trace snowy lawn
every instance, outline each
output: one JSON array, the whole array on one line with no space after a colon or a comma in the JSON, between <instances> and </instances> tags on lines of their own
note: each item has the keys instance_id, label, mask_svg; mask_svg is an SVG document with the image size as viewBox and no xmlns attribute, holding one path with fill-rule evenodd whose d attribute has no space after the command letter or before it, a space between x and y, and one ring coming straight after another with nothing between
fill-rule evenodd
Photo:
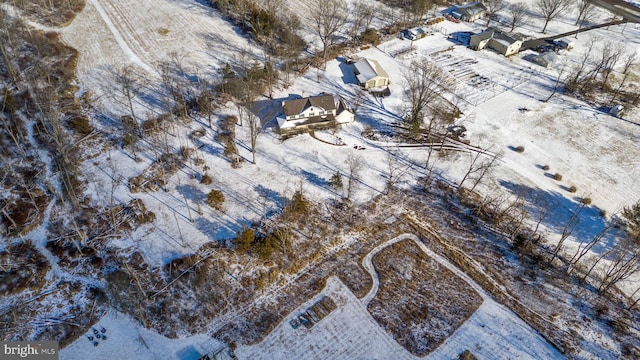
<instances>
[{"instance_id":1,"label":"snowy lawn","mask_svg":"<svg viewBox=\"0 0 640 360\"><path fill-rule=\"evenodd\" d=\"M215 353L220 352L226 355L226 345L206 335L197 335L180 339L169 339L145 328L128 317L120 313L114 311L109 313L92 326L91 330L60 351L60 358L65 360L86 359L102 359L109 358L135 360L165 359L170 360L196 360L205 353L211 352Z\"/></svg>"}]
</instances>

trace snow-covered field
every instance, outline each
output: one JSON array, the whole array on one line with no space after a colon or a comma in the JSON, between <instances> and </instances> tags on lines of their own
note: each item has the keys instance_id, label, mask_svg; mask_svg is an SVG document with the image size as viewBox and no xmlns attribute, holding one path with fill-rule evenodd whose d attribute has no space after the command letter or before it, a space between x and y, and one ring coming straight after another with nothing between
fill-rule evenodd
<instances>
[{"instance_id":1,"label":"snow-covered field","mask_svg":"<svg viewBox=\"0 0 640 360\"><path fill-rule=\"evenodd\" d=\"M199 76L210 77L216 75L225 63L236 64L244 54L257 57L263 52L218 13L209 7L194 0L161 0L157 1L145 0L121 0L109 1L87 0L86 7L69 26L62 31L65 40L81 51L78 66L78 75L81 81L105 107L113 106L114 71L125 65L134 65L140 76L149 82L146 86L153 87L153 83L158 81L160 63L177 60ZM159 109L139 104L143 111L153 113Z\"/></svg>"},{"instance_id":2,"label":"snow-covered field","mask_svg":"<svg viewBox=\"0 0 640 360\"><path fill-rule=\"evenodd\" d=\"M202 145L201 153L215 182L207 187L197 181L203 170L190 163L171 179L166 191L136 194L158 218L153 224L141 227L130 236L113 242L116 246L140 252L152 266L158 266L183 255L192 253L204 243L232 238L237 230L279 208L300 184L311 199L324 200L340 196L327 186L327 180L337 171L348 173L347 158L359 157L364 165L355 199L361 203L384 191L388 143L369 141L360 135L366 124L381 127L400 120L403 109L403 78L412 60L434 59L447 71L470 70L491 79L493 85L473 86L460 80L462 116L458 123L468 128L468 140L501 155L499 163L480 190L517 193L523 187L537 194L539 200L554 212L543 224L549 241L554 242L580 197L592 197L593 205L568 242L569 250L599 231L605 220L597 215L599 207L609 214L640 199L640 113L630 111L624 120L611 117L574 98L557 94L547 103L540 102L549 96L559 68L543 69L517 55L508 59L489 51L475 52L450 42L445 34L482 29L480 24L439 23L437 33L414 43L415 50L397 57L389 56L409 43L396 39L359 52L360 56L376 58L391 76L391 96L380 100L360 93L349 67L338 59L329 61L325 70L311 69L286 89L279 87L273 98L329 92L341 95L352 103L360 103L356 124L348 125L336 133L347 146L333 146L303 135L281 142L269 124L258 138L257 165L247 160L240 169L232 169L203 118L179 128L178 135L171 139L173 147ZM93 94L100 117L96 127L105 128L129 112L123 98L117 95L114 70L123 65L132 64L146 83L134 103L137 114L152 115L163 111L156 98L159 62L179 58L188 72L203 77L217 77L225 63L238 63L242 57L261 59L264 53L220 15L197 0L88 0L85 10L63 31L64 39L81 52L77 74L82 87ZM360 302L338 280L331 280L323 292L340 300L338 309L310 330L293 330L286 319L259 346L238 348L238 356L249 359L285 353L293 348L301 358L311 353L318 357L346 357L407 358L411 356L377 326ZM513 357L551 358L559 356L539 336L507 310L487 300L473 316L433 354L433 358L454 357L467 347L482 358ZM115 200L125 203L132 199L124 183L155 160L147 153L138 163L125 152L116 148L85 163L85 174L97 180L87 189L96 203L108 204L112 182L117 181ZM636 50L640 49L640 27L636 23L595 30L578 36L574 51L560 53L561 61L574 62L590 39L606 38ZM468 155L461 153L437 161L436 170L454 183L460 180L468 165ZM410 166L400 186L410 185L422 174L426 153L423 149L401 149L398 153ZM95 348L83 337L62 351L64 358L81 358L89 351L106 351L119 338L115 334ZM176 354L178 347L192 344L167 345L169 341L146 334L131 344L143 358L148 354L143 342L154 342L168 354ZM210 188L222 189L226 199L223 212L210 210L204 200ZM237 139L241 157L251 159L247 128L239 127ZM574 29L571 14L549 24L548 34ZM140 327L107 316L104 326L142 334ZM207 134L195 142L187 136L193 128L204 128ZM540 24L535 21L519 30L539 36ZM561 182L555 181L540 168L544 165L564 176ZM231 104L216 111L218 118L238 111ZM292 11L302 12L309 1L291 7ZM509 149L518 146L525 146L522 155ZM579 189L573 194L564 190L573 184ZM113 351L125 351L126 347L113 346Z\"/></svg>"},{"instance_id":3,"label":"snow-covered field","mask_svg":"<svg viewBox=\"0 0 640 360\"><path fill-rule=\"evenodd\" d=\"M180 339L169 339L145 328L125 315L117 312L110 312L97 322L88 333L60 351L60 359L103 359L107 358L137 360L159 359L176 360L198 359L200 355L209 352L226 354L226 345L206 335L197 335Z\"/></svg>"}]
</instances>

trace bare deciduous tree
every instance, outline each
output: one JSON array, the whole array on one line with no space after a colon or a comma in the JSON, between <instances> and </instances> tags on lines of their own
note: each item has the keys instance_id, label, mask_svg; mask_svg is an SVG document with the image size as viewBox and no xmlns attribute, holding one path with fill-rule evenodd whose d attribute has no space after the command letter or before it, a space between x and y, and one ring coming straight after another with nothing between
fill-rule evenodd
<instances>
[{"instance_id":1,"label":"bare deciduous tree","mask_svg":"<svg viewBox=\"0 0 640 360\"><path fill-rule=\"evenodd\" d=\"M578 66L574 66L571 71L568 75L565 82L565 86L567 90L572 91L576 90L583 77L587 72L588 64L590 60L593 49L595 45L595 40L591 40L586 47L586 51L582 57L580 62Z\"/></svg>"},{"instance_id":2,"label":"bare deciduous tree","mask_svg":"<svg viewBox=\"0 0 640 360\"><path fill-rule=\"evenodd\" d=\"M313 27L315 32L318 36L323 45L322 58L324 63L326 63L327 50L334 44L334 36L340 31L347 21L347 17L344 15L348 13L347 5L344 0L326 0L328 1L317 2L310 8L310 15L313 22Z\"/></svg>"},{"instance_id":3,"label":"bare deciduous tree","mask_svg":"<svg viewBox=\"0 0 640 360\"><path fill-rule=\"evenodd\" d=\"M612 221L607 221L604 226L588 243L584 245L581 243L569 262L569 266L567 269L567 274L571 274L574 270L577 263L598 243L606 236L609 231L616 223Z\"/></svg>"},{"instance_id":4,"label":"bare deciduous tree","mask_svg":"<svg viewBox=\"0 0 640 360\"><path fill-rule=\"evenodd\" d=\"M385 190L387 194L392 190L405 174L409 167L407 166L403 166L399 161L399 157L401 154L397 146L392 148L391 147L387 148L386 156L385 160L387 167L387 179L386 190Z\"/></svg>"},{"instance_id":5,"label":"bare deciduous tree","mask_svg":"<svg viewBox=\"0 0 640 360\"><path fill-rule=\"evenodd\" d=\"M636 51L631 51L633 52L629 52L625 58L622 69L623 78L621 80L612 97L611 102L615 101L616 98L624 85L630 74L631 67L637 64L638 60L638 56Z\"/></svg>"},{"instance_id":6,"label":"bare deciduous tree","mask_svg":"<svg viewBox=\"0 0 640 360\"><path fill-rule=\"evenodd\" d=\"M254 113L252 108L253 106L253 102L248 105L250 108L246 110L247 122L249 127L250 137L251 150L252 154L252 160L253 164L256 164L256 151L257 137L260 132L261 128L260 120L258 116Z\"/></svg>"},{"instance_id":7,"label":"bare deciduous tree","mask_svg":"<svg viewBox=\"0 0 640 360\"><path fill-rule=\"evenodd\" d=\"M602 76L601 86L601 90L603 90L607 87L609 78L615 67L620 59L624 53L624 48L623 44L619 43L605 42L605 43L602 49L600 58L598 64L596 65L596 69L599 69Z\"/></svg>"},{"instance_id":8,"label":"bare deciduous tree","mask_svg":"<svg viewBox=\"0 0 640 360\"><path fill-rule=\"evenodd\" d=\"M355 191L357 178L358 177L363 166L363 159L359 156L352 155L347 158L346 163L348 167L348 179L347 183L346 196L345 195L346 200L350 201L354 191Z\"/></svg>"},{"instance_id":9,"label":"bare deciduous tree","mask_svg":"<svg viewBox=\"0 0 640 360\"><path fill-rule=\"evenodd\" d=\"M137 120L133 107L133 99L135 98L135 94L138 85L135 78L135 72L134 68L130 65L126 65L116 69L115 75L116 80L120 87L120 90L127 100L130 111L131 116L136 122Z\"/></svg>"},{"instance_id":10,"label":"bare deciduous tree","mask_svg":"<svg viewBox=\"0 0 640 360\"><path fill-rule=\"evenodd\" d=\"M640 271L640 246L627 238L622 238L624 239L614 246L606 255L608 261L604 263L600 276L600 281L597 289L602 293L606 293L613 286L623 280L627 279L634 274Z\"/></svg>"},{"instance_id":11,"label":"bare deciduous tree","mask_svg":"<svg viewBox=\"0 0 640 360\"><path fill-rule=\"evenodd\" d=\"M568 8L571 4L570 0L535 0L535 7L539 10L543 17L545 22L541 32L544 33L546 29L549 22L557 17L560 13Z\"/></svg>"},{"instance_id":12,"label":"bare deciduous tree","mask_svg":"<svg viewBox=\"0 0 640 360\"><path fill-rule=\"evenodd\" d=\"M412 0L407 6L404 10L410 12L412 16L411 23L414 24L418 24L425 16L432 5L432 0Z\"/></svg>"},{"instance_id":13,"label":"bare deciduous tree","mask_svg":"<svg viewBox=\"0 0 640 360\"><path fill-rule=\"evenodd\" d=\"M212 128L212 116L215 104L214 101L214 97L215 95L209 84L206 80L200 82L198 94L196 100L198 107L199 112L207 117L209 128Z\"/></svg>"},{"instance_id":14,"label":"bare deciduous tree","mask_svg":"<svg viewBox=\"0 0 640 360\"><path fill-rule=\"evenodd\" d=\"M445 93L453 91L453 79L438 66L434 62L423 61L421 62L413 62L410 67L409 71L405 76L405 94L409 103L409 107L406 112L406 120L409 124L413 132L417 132L424 124L424 120L431 102Z\"/></svg>"},{"instance_id":15,"label":"bare deciduous tree","mask_svg":"<svg viewBox=\"0 0 640 360\"><path fill-rule=\"evenodd\" d=\"M508 3L503 0L485 0L484 3L487 9L486 12L486 19L487 17L486 26L488 27L492 19L496 18L497 14L504 10L508 7Z\"/></svg>"},{"instance_id":16,"label":"bare deciduous tree","mask_svg":"<svg viewBox=\"0 0 640 360\"><path fill-rule=\"evenodd\" d=\"M351 17L353 22L350 28L351 37L353 41L357 41L361 32L367 29L370 25L375 15L375 8L368 3L362 0L356 0L353 5L353 9L351 13Z\"/></svg>"},{"instance_id":17,"label":"bare deciduous tree","mask_svg":"<svg viewBox=\"0 0 640 360\"><path fill-rule=\"evenodd\" d=\"M564 227L559 240L554 249L553 255L550 262L553 262L559 253L566 239L572 234L576 227L581 221L580 215L585 206L585 203L580 202L572 213L570 217Z\"/></svg>"},{"instance_id":18,"label":"bare deciduous tree","mask_svg":"<svg viewBox=\"0 0 640 360\"><path fill-rule=\"evenodd\" d=\"M480 163L479 168L477 174L474 178L473 183L469 191L474 191L475 189L481 182L490 171L497 165L496 162L498 158L498 154L493 154L495 155L491 155L489 160L484 162Z\"/></svg>"},{"instance_id":19,"label":"bare deciduous tree","mask_svg":"<svg viewBox=\"0 0 640 360\"><path fill-rule=\"evenodd\" d=\"M534 228L531 233L530 238L531 239L535 239L540 240L542 236L538 233L539 228L542 222L546 219L550 212L549 208L545 206L539 206L538 212L536 218L536 222Z\"/></svg>"},{"instance_id":20,"label":"bare deciduous tree","mask_svg":"<svg viewBox=\"0 0 640 360\"><path fill-rule=\"evenodd\" d=\"M470 158L470 163L468 168L465 174L461 180L459 184L459 189L462 189L465 182L470 179L473 179L474 182L470 190L473 191L478 184L479 184L489 171L491 169L495 166L495 162L497 159L497 155L493 155L482 149L479 151L469 152ZM490 156L490 159L485 161L481 161L482 156Z\"/></svg>"},{"instance_id":21,"label":"bare deciduous tree","mask_svg":"<svg viewBox=\"0 0 640 360\"><path fill-rule=\"evenodd\" d=\"M574 25L581 27L585 20L593 14L595 13L596 8L590 0L576 0L576 7L577 15L576 20Z\"/></svg>"},{"instance_id":22,"label":"bare deciduous tree","mask_svg":"<svg viewBox=\"0 0 640 360\"><path fill-rule=\"evenodd\" d=\"M276 84L278 80L279 76L278 70L276 68L273 64L269 56L268 59L265 63L263 69L264 75L264 79L267 85L268 95L269 98L273 98L273 91Z\"/></svg>"},{"instance_id":23,"label":"bare deciduous tree","mask_svg":"<svg viewBox=\"0 0 640 360\"><path fill-rule=\"evenodd\" d=\"M507 9L508 19L509 19L508 23L510 27L510 32L512 32L517 28L523 26L527 21L527 14L529 10L527 5L524 3L516 3L508 6Z\"/></svg>"},{"instance_id":24,"label":"bare deciduous tree","mask_svg":"<svg viewBox=\"0 0 640 360\"><path fill-rule=\"evenodd\" d=\"M559 71L558 70L558 74L554 83L554 86L551 93L550 94L543 102L547 102L555 95L558 90L560 86L562 77L565 71L567 66L566 63L563 63Z\"/></svg>"}]
</instances>

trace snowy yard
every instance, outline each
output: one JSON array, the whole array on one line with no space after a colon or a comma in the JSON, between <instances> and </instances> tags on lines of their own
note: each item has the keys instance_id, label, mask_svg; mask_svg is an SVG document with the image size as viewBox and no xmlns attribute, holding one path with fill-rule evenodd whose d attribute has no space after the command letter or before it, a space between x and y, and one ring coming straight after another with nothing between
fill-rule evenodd
<instances>
[{"instance_id":1,"label":"snowy yard","mask_svg":"<svg viewBox=\"0 0 640 360\"><path fill-rule=\"evenodd\" d=\"M135 360L165 359L170 360L196 360L205 353L209 352L226 354L226 345L205 335L197 335L180 339L169 339L145 328L128 317L120 313L110 312L92 326L92 329L73 343L61 350L60 359L94 359L115 358Z\"/></svg>"}]
</instances>

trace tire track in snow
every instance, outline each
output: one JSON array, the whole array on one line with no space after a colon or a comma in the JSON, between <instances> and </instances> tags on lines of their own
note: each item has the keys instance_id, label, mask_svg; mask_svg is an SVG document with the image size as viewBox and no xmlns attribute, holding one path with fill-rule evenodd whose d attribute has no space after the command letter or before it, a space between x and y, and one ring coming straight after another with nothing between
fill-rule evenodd
<instances>
[{"instance_id":1,"label":"tire track in snow","mask_svg":"<svg viewBox=\"0 0 640 360\"><path fill-rule=\"evenodd\" d=\"M132 11L137 11L130 8L124 3L121 1L105 1L103 4L104 11L109 14L109 18L116 22L116 23L120 29L119 32L125 40L143 62L151 60L152 64L154 59L149 53L150 49L159 48L160 46L156 43L152 44L155 46L149 46L147 41L151 41L153 38L148 36L143 39L140 34L140 31L145 29L143 25L137 25L136 21L126 14ZM141 0L140 0L140 10L147 12Z\"/></svg>"},{"instance_id":2,"label":"tire track in snow","mask_svg":"<svg viewBox=\"0 0 640 360\"><path fill-rule=\"evenodd\" d=\"M89 0L89 4L90 2L98 12L100 16L110 30L116 41L125 54L129 60L142 68L148 72L156 74L156 72L153 68L140 59L138 56L129 46L113 23L104 9L97 0Z\"/></svg>"}]
</instances>

